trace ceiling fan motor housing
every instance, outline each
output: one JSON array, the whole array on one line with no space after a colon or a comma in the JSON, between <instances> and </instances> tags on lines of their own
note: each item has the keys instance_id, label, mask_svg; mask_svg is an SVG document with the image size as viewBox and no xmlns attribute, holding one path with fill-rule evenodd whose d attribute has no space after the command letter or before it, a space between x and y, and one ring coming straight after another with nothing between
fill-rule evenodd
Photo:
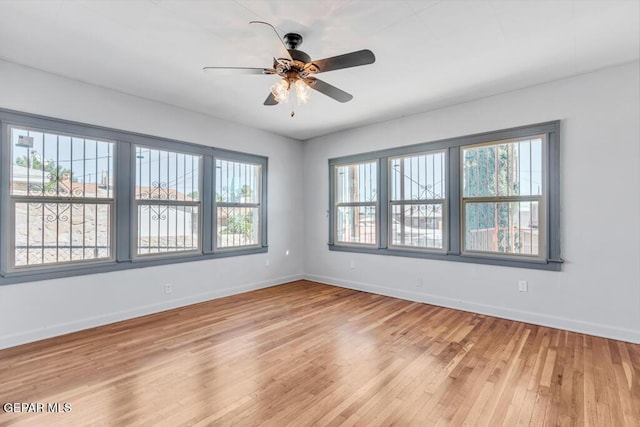
<instances>
[{"instance_id":1,"label":"ceiling fan motor housing","mask_svg":"<svg viewBox=\"0 0 640 427\"><path fill-rule=\"evenodd\" d=\"M294 49L287 49L292 59L282 58L275 59L273 67L277 72L280 75L284 77L287 72L292 71L303 74L303 77L310 74L316 73L319 71L318 67L313 64L310 56L306 53L300 50Z\"/></svg>"},{"instance_id":2,"label":"ceiling fan motor housing","mask_svg":"<svg viewBox=\"0 0 640 427\"><path fill-rule=\"evenodd\" d=\"M294 49L290 49L288 50L293 60L296 61L300 62L305 63L311 62L311 57L306 53L302 51Z\"/></svg>"}]
</instances>

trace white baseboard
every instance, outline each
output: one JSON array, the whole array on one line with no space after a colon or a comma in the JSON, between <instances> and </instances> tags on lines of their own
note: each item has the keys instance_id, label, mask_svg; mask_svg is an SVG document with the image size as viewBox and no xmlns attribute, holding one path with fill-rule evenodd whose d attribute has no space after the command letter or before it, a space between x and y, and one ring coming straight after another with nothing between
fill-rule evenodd
<instances>
[{"instance_id":1,"label":"white baseboard","mask_svg":"<svg viewBox=\"0 0 640 427\"><path fill-rule=\"evenodd\" d=\"M0 337L0 349L12 347L74 332L138 317L223 297L242 293L254 290L266 288L289 282L303 279L303 275L299 274L258 282L191 295L184 297L138 307L132 309L86 318L71 322L55 324L50 326Z\"/></svg>"},{"instance_id":2,"label":"white baseboard","mask_svg":"<svg viewBox=\"0 0 640 427\"><path fill-rule=\"evenodd\" d=\"M424 303L482 314L549 327L561 329L640 344L640 332L622 328L525 311L511 309L459 300L422 293L390 288L353 281L349 281L331 277L309 274L299 274L233 287L225 288L135 308L65 323L61 323L41 328L0 337L0 349L12 347L99 326L160 312L197 303L304 279L320 283Z\"/></svg>"},{"instance_id":3,"label":"white baseboard","mask_svg":"<svg viewBox=\"0 0 640 427\"><path fill-rule=\"evenodd\" d=\"M501 307L482 304L422 293L390 288L359 282L344 280L336 278L310 274L305 274L304 278L311 281L377 294L471 312L549 327L624 341L640 345L640 331L638 331L601 324L594 323L526 311L516 310Z\"/></svg>"}]
</instances>

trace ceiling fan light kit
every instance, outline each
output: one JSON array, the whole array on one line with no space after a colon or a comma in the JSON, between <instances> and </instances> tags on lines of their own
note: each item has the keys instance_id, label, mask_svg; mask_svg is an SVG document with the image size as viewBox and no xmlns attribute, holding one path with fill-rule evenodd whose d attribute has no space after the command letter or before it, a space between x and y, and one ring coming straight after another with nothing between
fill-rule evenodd
<instances>
[{"instance_id":1,"label":"ceiling fan light kit","mask_svg":"<svg viewBox=\"0 0 640 427\"><path fill-rule=\"evenodd\" d=\"M271 87L271 92L263 103L267 106L281 104L290 102L292 107L291 118L295 115L293 104L301 105L307 102L310 96L310 89L313 89L333 99L343 103L353 99L352 95L312 76L324 72L370 64L375 63L375 55L369 50L361 50L346 54L314 61L308 54L297 49L302 43L302 35L295 33L287 33L282 40L274 27L268 23L260 21L251 21L250 24L256 24L269 27L277 37L278 43L277 47L281 56L274 58L273 68L221 67L204 67L203 71L224 74L248 74L277 75L282 78ZM294 91L293 101L288 101Z\"/></svg>"}]
</instances>

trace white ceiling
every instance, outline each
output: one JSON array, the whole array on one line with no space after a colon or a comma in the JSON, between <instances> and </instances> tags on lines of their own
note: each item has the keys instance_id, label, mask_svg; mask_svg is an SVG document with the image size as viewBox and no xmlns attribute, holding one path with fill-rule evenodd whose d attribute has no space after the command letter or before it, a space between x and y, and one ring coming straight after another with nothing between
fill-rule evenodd
<instances>
[{"instance_id":1,"label":"white ceiling","mask_svg":"<svg viewBox=\"0 0 640 427\"><path fill-rule=\"evenodd\" d=\"M213 1L161 0L0 0L0 58L13 62L295 138L305 139L347 128L415 113L520 88L638 59L640 55L640 0L495 1L429 0L366 1L356 0L217 0ZM281 36L288 32L298 32L305 38L300 48L316 60L365 48L373 50L377 61L371 65L319 74L320 78L354 95L352 102L341 104L315 91L309 103L299 108L291 119L288 105L268 107L261 105L278 77L257 75L220 76L202 73L202 66L231 66L270 67L275 51L249 20L262 20L274 24Z\"/></svg>"}]
</instances>

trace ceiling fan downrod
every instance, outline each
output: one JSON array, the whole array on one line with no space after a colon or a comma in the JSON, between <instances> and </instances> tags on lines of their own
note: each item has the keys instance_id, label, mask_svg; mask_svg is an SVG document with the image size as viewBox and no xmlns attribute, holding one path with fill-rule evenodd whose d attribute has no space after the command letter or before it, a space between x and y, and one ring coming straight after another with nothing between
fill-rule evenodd
<instances>
[{"instance_id":1,"label":"ceiling fan downrod","mask_svg":"<svg viewBox=\"0 0 640 427\"><path fill-rule=\"evenodd\" d=\"M303 39L301 35L296 33L288 33L283 37L284 41L287 46L288 49L295 50L296 48L302 44Z\"/></svg>"}]
</instances>

